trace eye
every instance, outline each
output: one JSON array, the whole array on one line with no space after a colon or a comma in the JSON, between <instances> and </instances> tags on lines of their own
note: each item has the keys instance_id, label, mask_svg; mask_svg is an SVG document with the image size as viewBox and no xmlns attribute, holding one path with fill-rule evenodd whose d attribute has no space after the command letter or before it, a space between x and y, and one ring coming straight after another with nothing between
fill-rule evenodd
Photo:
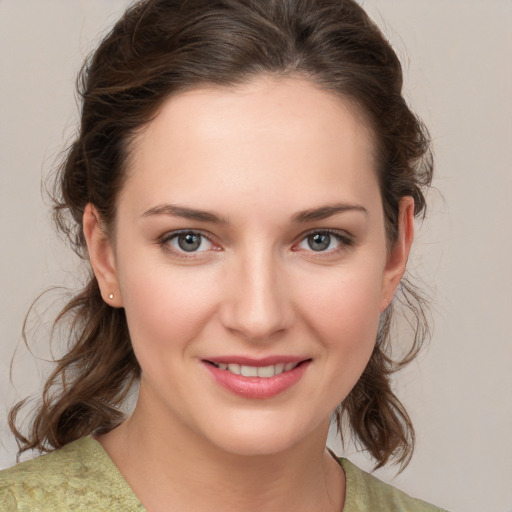
<instances>
[{"instance_id":1,"label":"eye","mask_svg":"<svg viewBox=\"0 0 512 512\"><path fill-rule=\"evenodd\" d=\"M212 242L205 236L199 232L191 231L183 231L171 234L163 239L162 243L169 247L176 252L187 252L185 253L202 252L211 250L213 246Z\"/></svg>"},{"instance_id":2,"label":"eye","mask_svg":"<svg viewBox=\"0 0 512 512\"><path fill-rule=\"evenodd\" d=\"M301 250L310 250L316 252L336 252L343 249L343 248L352 244L352 240L347 235L329 230L322 230L309 233L299 243L297 247Z\"/></svg>"}]
</instances>

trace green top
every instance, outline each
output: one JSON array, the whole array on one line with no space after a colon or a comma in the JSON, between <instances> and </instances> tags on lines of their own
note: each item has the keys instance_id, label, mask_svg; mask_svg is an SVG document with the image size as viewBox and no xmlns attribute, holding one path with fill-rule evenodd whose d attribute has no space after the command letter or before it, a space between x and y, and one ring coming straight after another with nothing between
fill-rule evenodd
<instances>
[{"instance_id":1,"label":"green top","mask_svg":"<svg viewBox=\"0 0 512 512\"><path fill-rule=\"evenodd\" d=\"M77 511L106 511L113 512L146 511L110 458L99 443L91 438L83 438L53 452L0 472L0 512L29 511L49 512L70 510ZM346 459L338 459L346 474L346 498L343 512L369 512L373 511L414 512L443 512L443 510L411 497L358 468Z\"/></svg>"}]
</instances>

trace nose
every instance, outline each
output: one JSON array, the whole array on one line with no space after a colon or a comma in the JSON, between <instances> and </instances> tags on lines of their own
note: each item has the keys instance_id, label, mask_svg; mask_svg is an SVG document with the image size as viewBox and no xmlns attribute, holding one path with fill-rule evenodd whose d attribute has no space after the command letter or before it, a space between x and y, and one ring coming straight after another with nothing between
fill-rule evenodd
<instances>
[{"instance_id":1,"label":"nose","mask_svg":"<svg viewBox=\"0 0 512 512\"><path fill-rule=\"evenodd\" d=\"M231 267L229 276L224 284L226 292L221 308L221 320L225 328L250 341L267 341L275 338L278 334L282 334L292 326L294 313L285 271L270 251L261 250L255 253L238 258L235 265Z\"/></svg>"}]
</instances>

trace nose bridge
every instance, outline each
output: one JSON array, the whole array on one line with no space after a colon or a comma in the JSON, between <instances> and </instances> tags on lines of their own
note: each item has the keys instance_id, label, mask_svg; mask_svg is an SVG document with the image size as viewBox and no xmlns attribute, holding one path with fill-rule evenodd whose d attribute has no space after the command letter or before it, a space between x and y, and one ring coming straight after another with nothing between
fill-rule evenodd
<instances>
[{"instance_id":1,"label":"nose bridge","mask_svg":"<svg viewBox=\"0 0 512 512\"><path fill-rule=\"evenodd\" d=\"M234 267L229 283L232 291L229 295L229 303L225 305L224 323L227 328L238 332L248 339L256 340L267 339L274 334L287 328L291 320L291 306L287 297L286 288L286 279L278 259L271 248L262 246L256 247L252 246L241 252Z\"/></svg>"}]
</instances>

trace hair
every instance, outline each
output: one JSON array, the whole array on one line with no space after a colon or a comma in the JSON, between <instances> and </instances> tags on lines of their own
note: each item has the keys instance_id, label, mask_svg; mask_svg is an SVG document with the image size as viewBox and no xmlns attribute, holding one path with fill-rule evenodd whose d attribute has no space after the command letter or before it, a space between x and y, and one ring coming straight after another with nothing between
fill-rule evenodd
<instances>
[{"instance_id":1,"label":"hair","mask_svg":"<svg viewBox=\"0 0 512 512\"><path fill-rule=\"evenodd\" d=\"M146 0L130 7L85 63L77 81L81 101L81 122L76 139L72 142L57 173L54 212L55 224L81 258L88 259L82 224L84 208L92 202L110 234L115 222L117 196L125 180L131 142L141 128L154 118L165 100L171 95L204 85L236 86L260 75L302 78L356 105L372 128L388 245L396 240L400 198L413 196L416 216L424 216L426 203L423 191L431 184L433 167L428 132L419 119L410 111L402 95L403 76L400 62L387 40L361 7L354 0ZM141 370L133 352L123 309L112 308L103 301L94 274L90 271L88 285L70 300L55 320L54 326L64 323L69 330L69 352L58 360L48 380L26 437L16 425L17 416L26 402L19 402L10 412L9 423L18 443L20 454L29 449L51 451L83 436L111 431L125 418L120 409L132 384L140 378ZM391 388L391 375L415 357L428 333L424 299L405 278L401 284L401 304L408 310L414 333L408 352L397 361L391 357L390 335L396 300L382 313L374 350L361 378L334 414L340 431L346 422L357 443L371 454L378 468L392 459L406 466L414 448L414 430L409 416Z\"/></svg>"}]
</instances>

